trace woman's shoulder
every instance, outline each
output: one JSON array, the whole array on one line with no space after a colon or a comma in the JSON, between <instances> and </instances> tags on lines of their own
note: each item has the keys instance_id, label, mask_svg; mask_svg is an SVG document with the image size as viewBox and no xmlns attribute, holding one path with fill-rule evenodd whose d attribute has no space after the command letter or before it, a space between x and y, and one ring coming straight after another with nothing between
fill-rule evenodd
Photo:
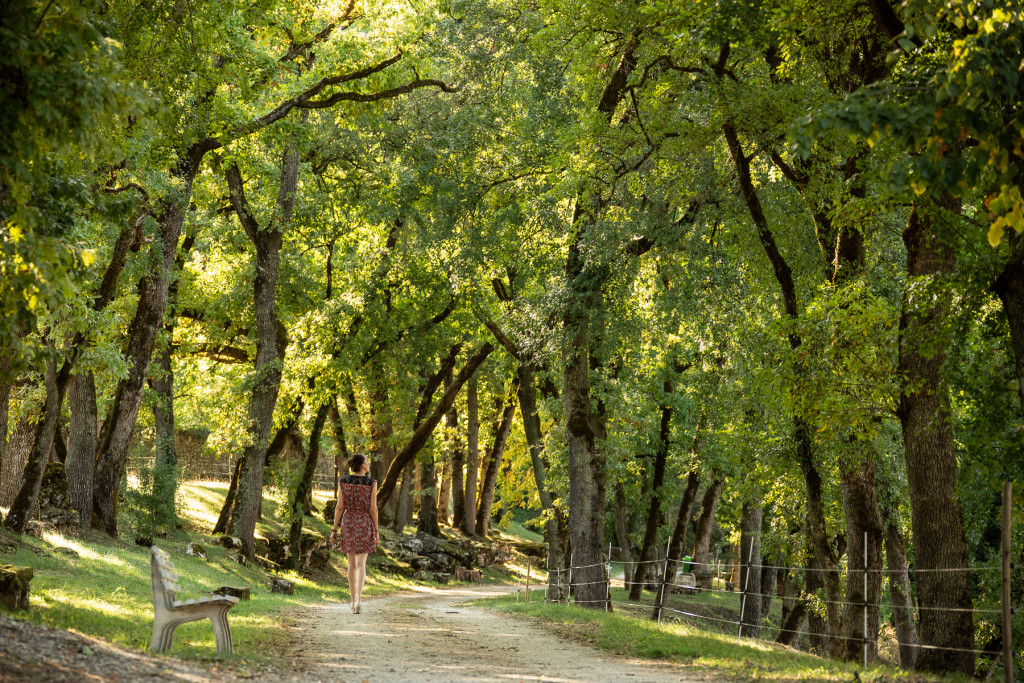
<instances>
[{"instance_id":1,"label":"woman's shoulder","mask_svg":"<svg viewBox=\"0 0 1024 683\"><path fill-rule=\"evenodd\" d=\"M348 484L368 485L372 486L377 484L377 481L371 477L364 475L358 475L351 474L340 477L339 483Z\"/></svg>"}]
</instances>

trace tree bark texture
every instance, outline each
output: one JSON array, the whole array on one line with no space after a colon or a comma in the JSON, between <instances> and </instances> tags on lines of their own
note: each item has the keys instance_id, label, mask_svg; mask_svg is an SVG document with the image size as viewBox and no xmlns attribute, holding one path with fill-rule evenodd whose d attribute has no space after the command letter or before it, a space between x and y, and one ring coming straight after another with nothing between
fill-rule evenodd
<instances>
[{"instance_id":1,"label":"tree bark texture","mask_svg":"<svg viewBox=\"0 0 1024 683\"><path fill-rule=\"evenodd\" d=\"M449 514L451 498L451 462L447 459L443 459L441 466L438 500L438 513L439 523L449 524Z\"/></svg>"},{"instance_id":2,"label":"tree bark texture","mask_svg":"<svg viewBox=\"0 0 1024 683\"><path fill-rule=\"evenodd\" d=\"M777 560L772 560L770 556L762 555L764 558L763 564L768 566L762 567L761 576L761 583L758 591L761 595L761 612L762 618L767 618L770 613L771 603L776 594L777 583L779 574L780 573L770 565L775 565Z\"/></svg>"},{"instance_id":3,"label":"tree bark texture","mask_svg":"<svg viewBox=\"0 0 1024 683\"><path fill-rule=\"evenodd\" d=\"M661 507L661 495L670 444L672 408L667 402L661 408L661 415L658 444L654 459L649 504L646 520L645 531L638 560L638 567L647 567L652 556L662 518ZM642 592L643 582L635 579L629 591L629 600L634 601L639 600ZM674 390L671 380L665 379L663 386L664 395L668 397Z\"/></svg>"},{"instance_id":4,"label":"tree bark texture","mask_svg":"<svg viewBox=\"0 0 1024 683\"><path fill-rule=\"evenodd\" d=\"M313 476L315 472L321 448L320 442L327 415L333 400L320 406L318 410L311 429L309 440L309 445L300 476L290 506L291 521L289 531L289 566L293 569L300 569L301 539L304 512L303 503L308 499L312 492Z\"/></svg>"},{"instance_id":5,"label":"tree bark texture","mask_svg":"<svg viewBox=\"0 0 1024 683\"><path fill-rule=\"evenodd\" d=\"M899 645L900 667L911 671L915 666L919 642L912 601L905 545L902 532L896 524L889 522L885 528L885 550L894 625Z\"/></svg>"},{"instance_id":6,"label":"tree bark texture","mask_svg":"<svg viewBox=\"0 0 1024 683\"><path fill-rule=\"evenodd\" d=\"M475 531L478 536L484 536L488 533L499 467L503 456L508 435L510 431L515 410L515 403L511 401L505 401L498 427L495 432L493 445L488 455L486 471L482 483L480 501L477 512L476 525Z\"/></svg>"},{"instance_id":7,"label":"tree bark texture","mask_svg":"<svg viewBox=\"0 0 1024 683\"><path fill-rule=\"evenodd\" d=\"M709 485L702 498L701 511L696 523L694 548L692 564L699 569L710 570L710 541L713 528L715 512L724 487L724 480L717 476Z\"/></svg>"},{"instance_id":8,"label":"tree bark texture","mask_svg":"<svg viewBox=\"0 0 1024 683\"><path fill-rule=\"evenodd\" d=\"M1015 366L1018 392L1022 415L1024 415L1024 237L1011 230L1007 235L1010 254L1009 261L994 282L993 289L1001 300L1009 328Z\"/></svg>"},{"instance_id":9,"label":"tree bark texture","mask_svg":"<svg viewBox=\"0 0 1024 683\"><path fill-rule=\"evenodd\" d=\"M432 453L428 453L420 462L420 481L421 485L420 502L420 511L417 528L418 532L437 537L441 536L437 516L437 496L438 486L434 461Z\"/></svg>"},{"instance_id":10,"label":"tree bark texture","mask_svg":"<svg viewBox=\"0 0 1024 683\"><path fill-rule=\"evenodd\" d=\"M450 476L452 519L452 527L459 529L465 527L466 498L472 495L467 496L465 482L468 477L464 476L464 472L466 465L466 459L463 447L457 410L454 405L447 415L449 434L451 438Z\"/></svg>"},{"instance_id":11,"label":"tree bark texture","mask_svg":"<svg viewBox=\"0 0 1024 683\"><path fill-rule=\"evenodd\" d=\"M918 602L920 609L920 643L935 648L974 649L972 602L967 547L960 499L957 490L957 463L952 434L948 390L942 373L951 331L945 329L950 311L952 292L942 279L954 270L955 253L952 247L940 240L936 226L939 207L913 207L903 238L907 249L908 281L900 320L899 373L903 380L898 412L902 424L912 523ZM930 648L919 651L915 668L926 671L974 673L974 653ZM959 201L947 196L940 207L953 214L959 214Z\"/></svg>"},{"instance_id":12,"label":"tree bark texture","mask_svg":"<svg viewBox=\"0 0 1024 683\"><path fill-rule=\"evenodd\" d=\"M56 362L52 357L46 360L45 373L45 384L46 394L42 418L36 425L32 448L23 468L21 484L4 521L4 526L10 531L16 534L23 534L36 509L37 498L46 464L48 460L58 422L63 396L58 394L58 384Z\"/></svg>"},{"instance_id":13,"label":"tree bark texture","mask_svg":"<svg viewBox=\"0 0 1024 683\"><path fill-rule=\"evenodd\" d=\"M461 518L461 529L464 534L471 535L475 532L475 525L477 502L479 459L479 417L477 380L475 376L469 380L467 387L467 448L465 468L466 472L463 501L464 506Z\"/></svg>"},{"instance_id":14,"label":"tree bark texture","mask_svg":"<svg viewBox=\"0 0 1024 683\"><path fill-rule=\"evenodd\" d=\"M245 554L251 559L255 557L254 536L256 524L260 516L267 445L281 380L287 336L276 314L276 286L279 269L279 256L283 241L283 230L290 221L298 179L300 153L293 142L283 151L275 219L270 226L259 226L246 199L244 185L237 163L227 167L226 174L232 206L246 234L254 245L253 306L257 333L256 356L254 367L255 378L247 416L248 443L242 453L238 484L229 526L232 534L241 540Z\"/></svg>"},{"instance_id":15,"label":"tree bark texture","mask_svg":"<svg viewBox=\"0 0 1024 683\"><path fill-rule=\"evenodd\" d=\"M2 473L8 434L10 398L10 394L14 381L12 369L12 354L6 343L0 341L0 473Z\"/></svg>"},{"instance_id":16,"label":"tree bark texture","mask_svg":"<svg viewBox=\"0 0 1024 683\"><path fill-rule=\"evenodd\" d=\"M613 509L616 538L619 544L624 571L624 582L627 588L631 585L634 574L634 559L632 550L627 518L628 514L626 496L621 481L615 481Z\"/></svg>"},{"instance_id":17,"label":"tree bark texture","mask_svg":"<svg viewBox=\"0 0 1024 683\"><path fill-rule=\"evenodd\" d=\"M4 461L0 465L0 507L10 507L21 486L23 469L33 445L37 425L27 417L23 417L15 425L6 444Z\"/></svg>"},{"instance_id":18,"label":"tree bark texture","mask_svg":"<svg viewBox=\"0 0 1024 683\"><path fill-rule=\"evenodd\" d=\"M405 527L411 524L413 512L413 500L412 493L415 474L413 468L407 468L402 475L402 483L398 490L398 503L395 518L392 525L392 529L397 532L401 533Z\"/></svg>"},{"instance_id":19,"label":"tree bark texture","mask_svg":"<svg viewBox=\"0 0 1024 683\"><path fill-rule=\"evenodd\" d=\"M79 514L81 528L89 528L92 514L93 482L97 436L97 408L95 382L92 372L78 374L72 381L69 390L70 420L68 454L66 462L70 501L72 506Z\"/></svg>"},{"instance_id":20,"label":"tree bark texture","mask_svg":"<svg viewBox=\"0 0 1024 683\"><path fill-rule=\"evenodd\" d=\"M865 460L856 467L844 466L841 473L843 502L846 524L847 548L847 576L845 630L846 658L850 661L862 661L866 640L869 663L877 660L878 632L882 583L883 535L881 516L877 502L875 483L875 466L871 460ZM864 590L865 533L867 536L867 595ZM865 610L867 610L867 633L864 629Z\"/></svg>"},{"instance_id":21,"label":"tree bark texture","mask_svg":"<svg viewBox=\"0 0 1024 683\"><path fill-rule=\"evenodd\" d=\"M763 508L760 501L756 498L744 503L742 508L740 553L741 559L739 583L741 591L746 594L743 600L741 615L741 633L743 637L756 638L760 636L762 614L760 593L761 579L761 530L763 518Z\"/></svg>"},{"instance_id":22,"label":"tree bark texture","mask_svg":"<svg viewBox=\"0 0 1024 683\"><path fill-rule=\"evenodd\" d=\"M129 327L126 357L130 365L128 377L119 382L99 440L94 477L93 509L97 523L110 535L117 536L117 500L121 479L124 475L130 443L143 393L146 376L158 332L162 328L169 290L170 278L181 229L187 209L193 183L204 155L212 147L205 141L191 146L171 174L184 185L178 194L161 202L159 239L153 243L149 273L141 279L138 286L139 298L135 315Z\"/></svg>"}]
</instances>

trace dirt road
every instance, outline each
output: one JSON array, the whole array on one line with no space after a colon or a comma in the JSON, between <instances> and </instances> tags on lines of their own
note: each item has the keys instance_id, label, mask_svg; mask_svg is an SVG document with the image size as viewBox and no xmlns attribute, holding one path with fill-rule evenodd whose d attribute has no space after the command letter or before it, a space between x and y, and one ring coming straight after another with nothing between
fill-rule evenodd
<instances>
[{"instance_id":1,"label":"dirt road","mask_svg":"<svg viewBox=\"0 0 1024 683\"><path fill-rule=\"evenodd\" d=\"M609 656L584 645L565 640L530 622L498 613L461 604L476 598L509 591L508 587L457 587L428 592L394 594L364 602L361 614L352 614L347 604L318 606L305 610L294 627L295 647L292 675L304 681L343 681L347 682L472 681L490 682L541 681L556 683L596 683L630 681L652 683L690 681L677 666Z\"/></svg>"}]
</instances>

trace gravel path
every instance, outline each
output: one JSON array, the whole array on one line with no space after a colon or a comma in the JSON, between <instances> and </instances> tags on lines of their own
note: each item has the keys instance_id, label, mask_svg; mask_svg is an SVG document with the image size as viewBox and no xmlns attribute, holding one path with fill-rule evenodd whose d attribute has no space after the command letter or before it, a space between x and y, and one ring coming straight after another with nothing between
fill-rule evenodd
<instances>
[{"instance_id":1,"label":"gravel path","mask_svg":"<svg viewBox=\"0 0 1024 683\"><path fill-rule=\"evenodd\" d=\"M303 612L292 629L295 640L293 672L306 681L367 681L371 682L468 681L490 682L541 681L556 683L598 683L628 681L653 683L706 680L702 677L687 677L679 666L612 656L562 638L526 620L460 604L473 599L511 590L507 587L445 588L437 591L394 594L364 602L361 615L352 614L347 604L315 606ZM261 681L274 681L280 678L260 676Z\"/></svg>"},{"instance_id":2,"label":"gravel path","mask_svg":"<svg viewBox=\"0 0 1024 683\"><path fill-rule=\"evenodd\" d=\"M616 682L659 683L710 680L707 676L687 672L670 664L616 657L555 635L552 631L527 620L461 604L474 599L514 590L509 586L453 587L430 591L393 594L365 601L361 615L352 614L348 605L328 604L308 607L282 624L291 642L287 655L260 674L245 670L232 663L187 662L130 650L81 634L28 623L0 614L0 683L57 683L65 681L165 681L185 682L249 680L267 683L360 682L495 682L542 681L552 683L595 683Z\"/></svg>"}]
</instances>

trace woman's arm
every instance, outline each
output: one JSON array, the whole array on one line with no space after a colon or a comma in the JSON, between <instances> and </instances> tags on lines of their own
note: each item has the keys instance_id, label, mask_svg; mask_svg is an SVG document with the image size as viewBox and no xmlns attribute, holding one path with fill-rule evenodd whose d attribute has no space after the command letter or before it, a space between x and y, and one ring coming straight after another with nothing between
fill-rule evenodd
<instances>
[{"instance_id":1,"label":"woman's arm","mask_svg":"<svg viewBox=\"0 0 1024 683\"><path fill-rule=\"evenodd\" d=\"M343 512L344 505L341 487L339 482L337 492L337 503L334 516L333 526L331 534L331 542L333 543L336 537L337 531Z\"/></svg>"},{"instance_id":2,"label":"woman's arm","mask_svg":"<svg viewBox=\"0 0 1024 683\"><path fill-rule=\"evenodd\" d=\"M369 512L376 532L379 528L378 519L377 496L377 484L375 480L372 486L371 497L370 499Z\"/></svg>"}]
</instances>

